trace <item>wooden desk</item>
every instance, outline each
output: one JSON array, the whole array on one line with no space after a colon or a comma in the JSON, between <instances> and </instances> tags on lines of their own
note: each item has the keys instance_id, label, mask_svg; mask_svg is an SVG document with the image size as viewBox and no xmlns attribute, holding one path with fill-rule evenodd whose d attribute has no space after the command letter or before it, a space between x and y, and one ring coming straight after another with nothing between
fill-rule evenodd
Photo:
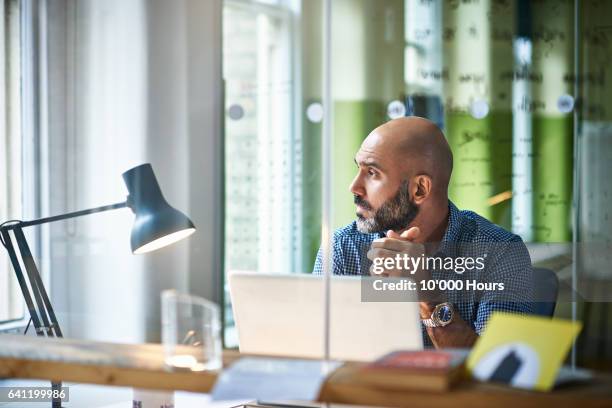
<instances>
[{"instance_id":1,"label":"wooden desk","mask_svg":"<svg viewBox=\"0 0 612 408\"><path fill-rule=\"evenodd\" d=\"M170 371L165 367L163 348L160 344L119 344L66 339L45 338L10 335L0 335L0 377L10 378L43 379L56 381L79 382L106 385L172 390L179 390L206 393L211 390L218 376L218 372ZM226 365L239 356L239 352L229 352L224 355Z\"/></svg>"},{"instance_id":2,"label":"wooden desk","mask_svg":"<svg viewBox=\"0 0 612 408\"><path fill-rule=\"evenodd\" d=\"M592 383L570 385L548 393L518 390L499 385L473 382L466 382L458 385L449 392L441 393L410 391L397 391L381 390L359 384L354 373L364 364L354 363L349 363L334 372L323 386L319 397L320 401L358 405L373 405L385 407L435 408L440 407L500 408L537 407L578 407L582 408L593 407L612 407L612 376L598 375Z\"/></svg>"},{"instance_id":3,"label":"wooden desk","mask_svg":"<svg viewBox=\"0 0 612 408\"><path fill-rule=\"evenodd\" d=\"M62 339L51 339L10 335L0 335L0 377L51 380L156 389L179 390L207 393L211 391L219 372L171 372L164 367L162 346L157 344L143 344L133 345ZM501 408L534 407L612 407L612 377L601 375L592 383L573 386L547 393L521 391L488 384L466 383L447 393L381 391L358 383L352 375L362 364L349 363L332 374L321 390L320 400L325 402L393 407L487 407ZM239 352L226 351L223 362L227 365L239 357Z\"/></svg>"}]
</instances>

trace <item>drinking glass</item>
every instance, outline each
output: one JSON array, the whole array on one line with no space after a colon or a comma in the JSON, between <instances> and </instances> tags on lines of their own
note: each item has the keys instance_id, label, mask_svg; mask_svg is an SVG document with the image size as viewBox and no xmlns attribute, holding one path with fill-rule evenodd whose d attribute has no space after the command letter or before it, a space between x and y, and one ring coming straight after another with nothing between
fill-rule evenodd
<instances>
[{"instance_id":1,"label":"drinking glass","mask_svg":"<svg viewBox=\"0 0 612 408\"><path fill-rule=\"evenodd\" d=\"M222 350L220 334L220 313L217 305L201 297L178 292L174 290L167 290L162 292L161 298L162 310L162 341L164 349L166 366L172 369L181 369L194 371L213 370L221 368L222 364Z\"/></svg>"}]
</instances>

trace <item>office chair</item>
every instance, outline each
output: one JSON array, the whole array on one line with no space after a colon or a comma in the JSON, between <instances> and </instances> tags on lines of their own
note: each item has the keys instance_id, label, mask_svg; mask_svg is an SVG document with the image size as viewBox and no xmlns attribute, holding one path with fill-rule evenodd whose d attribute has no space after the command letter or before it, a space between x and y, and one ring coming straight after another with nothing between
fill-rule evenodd
<instances>
[{"instance_id":1,"label":"office chair","mask_svg":"<svg viewBox=\"0 0 612 408\"><path fill-rule=\"evenodd\" d=\"M559 285L557 274L553 271L548 269L534 267L533 270L534 292L535 299L539 301L534 303L535 314L544 317L552 317L556 306L556 301L558 293Z\"/></svg>"}]
</instances>

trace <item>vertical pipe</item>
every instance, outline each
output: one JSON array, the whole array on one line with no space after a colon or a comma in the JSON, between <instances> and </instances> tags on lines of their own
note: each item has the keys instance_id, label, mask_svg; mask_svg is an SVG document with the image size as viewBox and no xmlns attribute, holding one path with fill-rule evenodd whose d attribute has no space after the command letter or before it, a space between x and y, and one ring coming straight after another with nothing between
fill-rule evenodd
<instances>
[{"instance_id":1,"label":"vertical pipe","mask_svg":"<svg viewBox=\"0 0 612 408\"><path fill-rule=\"evenodd\" d=\"M512 231L523 238L527 243L534 240L533 205L533 147L532 114L529 109L521 106L528 106L532 98L532 92L528 74L531 70L532 44L530 37L516 37L513 42L514 62L514 70L525 74L525 78L515 79L512 85L513 124L512 171L512 189L514 193L512 199Z\"/></svg>"},{"instance_id":2,"label":"vertical pipe","mask_svg":"<svg viewBox=\"0 0 612 408\"><path fill-rule=\"evenodd\" d=\"M519 235L527 242L533 241L534 237L533 206L533 185L534 181L533 172L533 148L534 144L532 126L532 112L529 107L533 97L529 75L533 68L532 17L531 6L528 0L521 0L516 3L516 16L517 20L516 35L513 41L514 71L523 74L513 80L512 85L513 134L512 161L512 188L513 192L512 203L512 231Z\"/></svg>"},{"instance_id":3,"label":"vertical pipe","mask_svg":"<svg viewBox=\"0 0 612 408\"><path fill-rule=\"evenodd\" d=\"M323 95L322 100L324 109L322 139L322 258L324 282L324 354L324 360L330 360L330 287L332 268L332 259L331 202L332 191L331 158L332 101L331 86L331 25L332 13L331 0L323 0Z\"/></svg>"}]
</instances>

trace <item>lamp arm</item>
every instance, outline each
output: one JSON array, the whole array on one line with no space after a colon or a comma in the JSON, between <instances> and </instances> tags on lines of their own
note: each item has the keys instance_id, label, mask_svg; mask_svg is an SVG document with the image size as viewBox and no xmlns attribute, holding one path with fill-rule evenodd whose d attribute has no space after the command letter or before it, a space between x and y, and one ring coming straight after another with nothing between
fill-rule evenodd
<instances>
[{"instance_id":1,"label":"lamp arm","mask_svg":"<svg viewBox=\"0 0 612 408\"><path fill-rule=\"evenodd\" d=\"M15 221L15 223L7 223L0 229L11 230L18 226L22 228L25 227L43 224L87 215L117 209L128 207L128 201L118 203L84 210L74 212L27 221Z\"/></svg>"}]
</instances>

